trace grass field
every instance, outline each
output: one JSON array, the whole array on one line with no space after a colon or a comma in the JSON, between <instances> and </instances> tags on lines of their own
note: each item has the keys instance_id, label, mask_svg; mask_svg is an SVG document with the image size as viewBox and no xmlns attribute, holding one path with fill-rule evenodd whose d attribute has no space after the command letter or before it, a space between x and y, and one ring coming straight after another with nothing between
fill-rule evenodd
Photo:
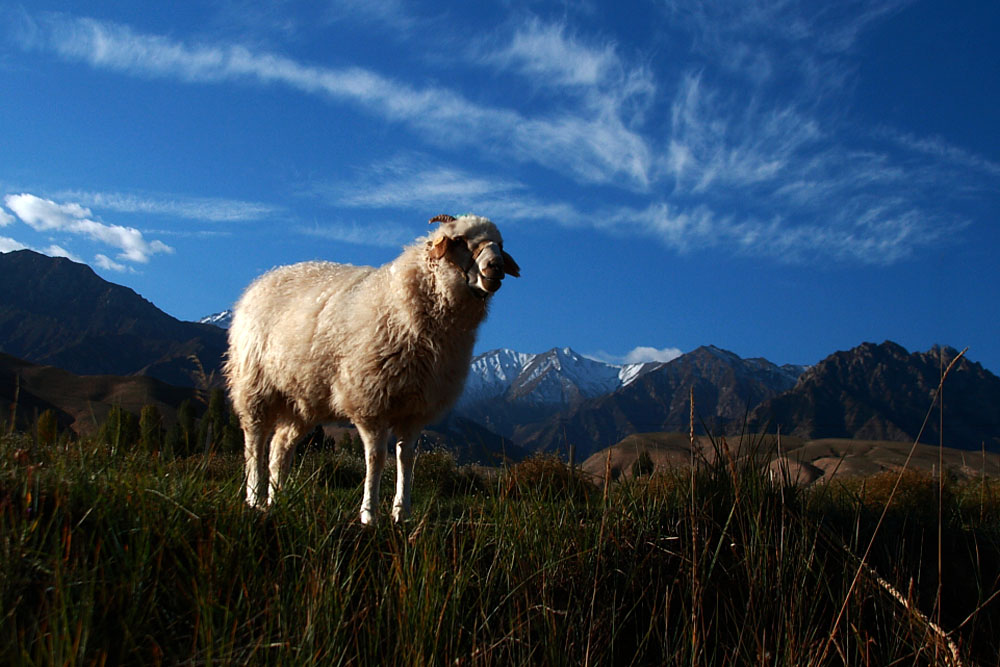
<instances>
[{"instance_id":1,"label":"grass field","mask_svg":"<svg viewBox=\"0 0 1000 667\"><path fill-rule=\"evenodd\" d=\"M361 461L347 454L316 452L297 458L293 482L268 514L249 510L240 501L241 464L236 455L172 459L86 440L43 445L28 435L0 437L0 665L251 664L561 665L602 664L752 665L1000 664L1000 483L991 477L952 482L913 472L902 476L887 474L803 488L785 484L749 459L722 456L696 473L642 477L606 488L592 485L557 461L540 457L499 472L459 468L445 452L424 453L417 460L413 521L366 530L355 520L360 499Z\"/></svg>"}]
</instances>

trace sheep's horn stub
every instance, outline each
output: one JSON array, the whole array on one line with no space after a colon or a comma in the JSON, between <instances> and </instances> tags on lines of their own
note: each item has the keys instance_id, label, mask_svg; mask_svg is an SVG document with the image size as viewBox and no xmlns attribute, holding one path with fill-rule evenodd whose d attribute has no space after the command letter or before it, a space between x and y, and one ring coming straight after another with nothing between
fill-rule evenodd
<instances>
[{"instance_id":1,"label":"sheep's horn stub","mask_svg":"<svg viewBox=\"0 0 1000 667\"><path fill-rule=\"evenodd\" d=\"M445 214L440 214L435 216L429 220L429 224L438 223L453 222L457 219L451 215Z\"/></svg>"}]
</instances>

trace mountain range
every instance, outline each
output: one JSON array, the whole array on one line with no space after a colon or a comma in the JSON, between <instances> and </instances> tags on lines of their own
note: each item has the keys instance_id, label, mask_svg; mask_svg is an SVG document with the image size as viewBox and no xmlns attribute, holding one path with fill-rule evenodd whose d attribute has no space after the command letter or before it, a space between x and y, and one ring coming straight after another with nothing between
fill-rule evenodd
<instances>
[{"instance_id":1,"label":"mountain range","mask_svg":"<svg viewBox=\"0 0 1000 667\"><path fill-rule=\"evenodd\" d=\"M176 320L128 288L102 280L89 266L63 258L52 258L27 249L0 254L0 284L4 287L0 302L0 351L35 363L59 367L77 374L146 375L171 384L193 386L202 376L217 373L226 347L226 333L215 326Z\"/></svg>"},{"instance_id":2,"label":"mountain range","mask_svg":"<svg viewBox=\"0 0 1000 667\"><path fill-rule=\"evenodd\" d=\"M536 354L500 349L473 358L466 388L452 413L425 431L430 440L476 453L470 457L492 461L500 451L515 458L536 450L567 455L572 447L578 461L635 433L688 431L691 420L691 394L694 398L695 427L698 432L776 431L805 438L858 438L908 441L939 442L939 419L920 431L943 368L959 353L945 346L914 354L889 341L836 352L811 367L778 365L764 359L747 359L709 344L668 362L616 365L590 359L566 347ZM7 288L0 302L0 353L0 383L20 382L22 400L56 408L65 422L97 395L86 386L116 386L119 392L144 394L166 404L184 399L137 379L144 376L187 389L216 382L226 344L227 311L193 322L182 322L162 312L132 290L103 280L84 265L23 250L0 255L0 279ZM943 440L948 447L1000 449L1000 378L963 356L951 370L945 388ZM84 378L78 381L34 366L52 367ZM13 396L11 387L0 386L0 399ZM136 378L134 389L122 377ZM64 390L45 389L46 382Z\"/></svg>"}]
</instances>

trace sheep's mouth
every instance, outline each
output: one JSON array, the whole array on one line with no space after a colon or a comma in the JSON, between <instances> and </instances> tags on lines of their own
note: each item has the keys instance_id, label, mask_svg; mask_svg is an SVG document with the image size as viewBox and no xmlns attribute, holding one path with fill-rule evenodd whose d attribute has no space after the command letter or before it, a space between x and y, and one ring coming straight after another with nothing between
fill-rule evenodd
<instances>
[{"instance_id":1,"label":"sheep's mouth","mask_svg":"<svg viewBox=\"0 0 1000 667\"><path fill-rule=\"evenodd\" d=\"M489 278L480 274L477 280L469 282L470 289L480 298L485 299L500 289L502 283L500 278Z\"/></svg>"},{"instance_id":2,"label":"sheep's mouth","mask_svg":"<svg viewBox=\"0 0 1000 667\"><path fill-rule=\"evenodd\" d=\"M481 285L487 292L492 293L497 291L502 286L502 278L490 278L485 276L481 276Z\"/></svg>"}]
</instances>

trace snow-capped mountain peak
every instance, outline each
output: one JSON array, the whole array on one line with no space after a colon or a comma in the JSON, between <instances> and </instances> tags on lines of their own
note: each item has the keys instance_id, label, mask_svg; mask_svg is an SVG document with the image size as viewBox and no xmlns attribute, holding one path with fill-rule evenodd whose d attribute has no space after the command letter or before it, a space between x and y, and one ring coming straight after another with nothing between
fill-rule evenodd
<instances>
[{"instance_id":1,"label":"snow-capped mountain peak","mask_svg":"<svg viewBox=\"0 0 1000 667\"><path fill-rule=\"evenodd\" d=\"M537 354L525 354L506 349L492 350L476 357L472 362L464 393L459 400L459 408L499 399L524 405L570 405L586 399L611 393L646 373L664 365L656 362L620 366L590 359L565 346Z\"/></svg>"},{"instance_id":2,"label":"snow-capped mountain peak","mask_svg":"<svg viewBox=\"0 0 1000 667\"><path fill-rule=\"evenodd\" d=\"M481 354L472 360L464 391L459 400L459 405L465 405L479 403L502 397L524 368L537 355L521 353L507 349L497 349Z\"/></svg>"},{"instance_id":3,"label":"snow-capped mountain peak","mask_svg":"<svg viewBox=\"0 0 1000 667\"><path fill-rule=\"evenodd\" d=\"M227 309L204 317L198 320L199 323L206 324L210 324L224 329L228 329L231 323L233 313L232 310Z\"/></svg>"}]
</instances>

